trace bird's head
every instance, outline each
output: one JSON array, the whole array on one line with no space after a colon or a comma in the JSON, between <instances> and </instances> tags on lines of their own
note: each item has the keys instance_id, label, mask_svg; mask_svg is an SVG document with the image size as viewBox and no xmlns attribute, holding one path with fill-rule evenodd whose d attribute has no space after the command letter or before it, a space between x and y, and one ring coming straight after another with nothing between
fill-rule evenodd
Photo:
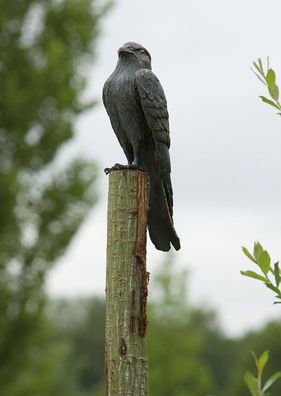
<instances>
[{"instance_id":1,"label":"bird's head","mask_svg":"<svg viewBox=\"0 0 281 396\"><path fill-rule=\"evenodd\" d=\"M137 43L133 42L128 42L118 49L118 55L120 60L125 60L130 62L136 63L142 68L146 68L151 69L151 57L148 51L141 45Z\"/></svg>"}]
</instances>

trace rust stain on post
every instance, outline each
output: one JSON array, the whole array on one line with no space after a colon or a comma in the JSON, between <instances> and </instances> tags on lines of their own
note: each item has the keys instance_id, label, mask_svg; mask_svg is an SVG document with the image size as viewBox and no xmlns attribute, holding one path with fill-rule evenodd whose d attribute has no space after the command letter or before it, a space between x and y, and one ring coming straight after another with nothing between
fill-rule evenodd
<instances>
[{"instance_id":1,"label":"rust stain on post","mask_svg":"<svg viewBox=\"0 0 281 396\"><path fill-rule=\"evenodd\" d=\"M134 333L135 325L135 290L132 290L131 293L131 297L130 314L130 329L131 333Z\"/></svg>"},{"instance_id":2,"label":"rust stain on post","mask_svg":"<svg viewBox=\"0 0 281 396\"><path fill-rule=\"evenodd\" d=\"M119 353L120 351L120 355L121 357L126 355L127 351L127 347L124 339L123 336L121 339Z\"/></svg>"},{"instance_id":3,"label":"rust stain on post","mask_svg":"<svg viewBox=\"0 0 281 396\"><path fill-rule=\"evenodd\" d=\"M136 261L137 267L137 273L139 278L140 288L140 304L139 325L138 327L139 335L143 337L147 334L147 304L148 288L149 274L146 270L146 253L147 231L147 221L148 199L148 185L147 176L141 178L142 174L138 174L137 178L137 206L138 210L137 223L137 228L136 241L135 245L134 254L138 260Z\"/></svg>"}]
</instances>

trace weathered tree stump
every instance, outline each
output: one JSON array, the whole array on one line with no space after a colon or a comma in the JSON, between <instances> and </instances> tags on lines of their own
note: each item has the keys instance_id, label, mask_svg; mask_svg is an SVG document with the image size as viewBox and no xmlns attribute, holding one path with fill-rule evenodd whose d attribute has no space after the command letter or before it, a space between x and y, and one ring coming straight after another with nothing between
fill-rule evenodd
<instances>
[{"instance_id":1,"label":"weathered tree stump","mask_svg":"<svg viewBox=\"0 0 281 396\"><path fill-rule=\"evenodd\" d=\"M148 179L146 174L140 171L130 170L119 170L110 172L109 179L107 241L106 294L105 360L106 396L122 395L143 396L148 396L148 381L147 332L147 322L146 311L149 274L146 270L146 242L148 198Z\"/></svg>"}]
</instances>

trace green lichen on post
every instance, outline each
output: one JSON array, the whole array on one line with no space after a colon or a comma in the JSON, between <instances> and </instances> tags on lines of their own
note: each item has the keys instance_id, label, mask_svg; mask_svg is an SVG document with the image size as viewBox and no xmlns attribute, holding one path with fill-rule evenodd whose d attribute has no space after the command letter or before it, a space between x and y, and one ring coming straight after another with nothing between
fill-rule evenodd
<instances>
[{"instance_id":1,"label":"green lichen on post","mask_svg":"<svg viewBox=\"0 0 281 396\"><path fill-rule=\"evenodd\" d=\"M109 178L108 211L107 240L106 296L105 360L106 396L124 395L141 396L148 396L148 364L146 331L147 327L146 310L148 275L146 268L146 241L148 194L148 181L145 173L132 170L118 170L110 173Z\"/></svg>"}]
</instances>

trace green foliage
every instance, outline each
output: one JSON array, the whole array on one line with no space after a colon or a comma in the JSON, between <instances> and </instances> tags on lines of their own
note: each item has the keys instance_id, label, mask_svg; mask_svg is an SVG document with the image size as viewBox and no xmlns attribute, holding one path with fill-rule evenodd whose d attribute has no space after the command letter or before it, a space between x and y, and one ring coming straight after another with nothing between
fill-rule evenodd
<instances>
[{"instance_id":1,"label":"green foliage","mask_svg":"<svg viewBox=\"0 0 281 396\"><path fill-rule=\"evenodd\" d=\"M261 330L237 340L231 340L218 329L214 312L191 307L187 299L185 271L176 270L176 266L167 260L160 269L153 288L158 290L157 297L149 308L149 353L150 393L154 396L161 395L182 395L245 396L245 386L242 381L244 372L251 364L249 350L254 350L260 353L268 347L272 352L265 369L271 373L277 371L280 366L281 345L280 340L280 323L273 323ZM37 333L37 338L33 338L34 346L29 364L25 366L14 380L15 385L12 394L18 396L44 396L48 395L73 396L104 396L104 380L103 376L104 354L104 301L96 298L82 299L56 300L48 303L47 316L45 320L41 319L42 325ZM281 396L281 380L273 385L271 396ZM180 286L178 291L177 284L180 279Z\"/></svg>"},{"instance_id":2,"label":"green foliage","mask_svg":"<svg viewBox=\"0 0 281 396\"><path fill-rule=\"evenodd\" d=\"M258 58L258 60L253 62L253 66L252 70L254 73L263 84L267 87L269 95L270 95L271 99L268 98L264 96L260 96L261 100L279 110L281 110L281 105L279 101L279 88L277 84L276 83L276 76L275 71L271 68L269 66L269 60L267 57L267 66L265 71L265 67L262 62L261 58ZM281 113L277 114L281 115Z\"/></svg>"},{"instance_id":3,"label":"green foliage","mask_svg":"<svg viewBox=\"0 0 281 396\"><path fill-rule=\"evenodd\" d=\"M271 258L267 251L263 249L262 245L258 242L255 242L254 246L253 255L248 251L246 247L242 247L242 250L247 257L258 266L262 274L260 274L250 270L245 271L241 271L242 275L261 281L270 289L276 293L276 298L281 301L281 290L280 286L281 280L281 274L279 266L279 262L271 263ZM280 301L277 302L280 303Z\"/></svg>"},{"instance_id":4,"label":"green foliage","mask_svg":"<svg viewBox=\"0 0 281 396\"><path fill-rule=\"evenodd\" d=\"M106 7L94 0L29 0L25 1L11 0L0 4L0 84L1 88L0 103L0 244L0 372L1 394L9 396L41 395L44 391L24 391L28 381L22 373L32 364L34 352L37 348L44 321L42 314L45 301L44 282L47 271L65 251L77 230L96 200L95 183L97 173L95 165L85 160L62 160L61 150L75 135L74 125L77 116L92 106L94 101L84 102L83 95L86 86L85 69L86 61L94 59L94 52L100 20ZM49 372L46 366L40 374ZM55 353L53 361L59 360ZM44 394L53 393L46 390Z\"/></svg>"},{"instance_id":5,"label":"green foliage","mask_svg":"<svg viewBox=\"0 0 281 396\"><path fill-rule=\"evenodd\" d=\"M281 324L280 321L270 323L263 328L257 331L249 333L236 342L236 349L237 353L235 361L232 367L232 374L225 392L229 396L245 396L245 385L242 380L246 372L252 364L252 358L249 352L254 350L258 356L263 354L263 351L270 350L270 359L268 360L264 369L264 375L268 378L274 373L280 370L281 338ZM281 392L281 381L277 381L270 391L270 396L280 396Z\"/></svg>"},{"instance_id":6,"label":"green foliage","mask_svg":"<svg viewBox=\"0 0 281 396\"><path fill-rule=\"evenodd\" d=\"M251 333L238 340L230 340L218 329L214 316L211 312L193 308L185 302L186 310L184 318L177 315L170 319L165 320L161 314L163 311L162 300L158 300L150 307L149 316L149 354L150 392L153 396L162 395L184 395L245 396L245 386L242 380L244 371L251 364L249 350L263 351L266 344L272 350L270 359L267 364L269 372L275 372L280 366L281 345L280 340L280 324L274 323L255 333ZM48 340L52 344L57 345L57 349L63 351L58 369L58 376L53 383L50 394L65 396L100 396L104 394L103 380L104 306L103 301L96 299L79 299L77 300L64 300L52 302L49 312L49 320L53 323L54 335ZM279 396L281 391L281 381L273 385L271 396ZM43 356L48 360L48 349L45 345ZM176 274L174 270L170 269L170 274L176 278L180 273ZM183 302L179 301L179 312L182 312ZM177 311L174 295L173 297L173 307ZM65 382L66 390L60 388Z\"/></svg>"},{"instance_id":7,"label":"green foliage","mask_svg":"<svg viewBox=\"0 0 281 396\"><path fill-rule=\"evenodd\" d=\"M271 263L271 258L267 251L262 246L260 243L256 242L254 244L253 254L250 253L246 247L242 247L242 251L247 257L259 267L261 274L250 270L244 271L240 271L242 275L261 281L270 289L276 293L276 299L281 300L281 290L280 286L281 280L281 275L279 266L279 262ZM279 371L275 372L263 385L262 380L262 376L264 368L268 361L269 356L269 352L265 350L258 359L253 352L257 371L257 375L256 377L247 370L244 375L244 380L252 396L267 396L270 394L265 392L281 377L281 372ZM260 57L257 62L253 62L253 71L260 81L267 86L271 99L260 95L262 101L281 111L281 105L279 101L279 88L276 82L276 76L274 70L269 67L269 59L267 59L267 70L265 71ZM274 303L281 303L280 300ZM267 343L269 342L269 337Z\"/></svg>"},{"instance_id":8,"label":"green foliage","mask_svg":"<svg viewBox=\"0 0 281 396\"><path fill-rule=\"evenodd\" d=\"M281 376L281 371L274 373L263 385L262 377L263 371L266 364L269 358L269 352L265 351L258 359L254 353L253 354L256 366L257 373L256 377L248 371L244 374L244 380L252 396L269 396L269 393L265 393Z\"/></svg>"},{"instance_id":9,"label":"green foliage","mask_svg":"<svg viewBox=\"0 0 281 396\"><path fill-rule=\"evenodd\" d=\"M67 377L71 377L70 383L73 396L102 396L104 393L104 380L103 376L104 368L104 337L105 315L105 306L103 301L97 298L87 299L80 298L72 300L63 300L53 301L50 307L49 317L51 321L55 323L56 331L56 341L58 345L67 343L68 347L64 360L65 377L61 377L62 383ZM62 394L68 396L67 390Z\"/></svg>"},{"instance_id":10,"label":"green foliage","mask_svg":"<svg viewBox=\"0 0 281 396\"><path fill-rule=\"evenodd\" d=\"M72 396L100 396L104 395L103 374L104 336L104 302L97 299L84 299L58 300L49 302L47 309L48 313L45 319L44 327L37 329L37 339L32 340L36 343L33 347L29 365L23 367L10 388L12 394L16 396L45 396L49 395Z\"/></svg>"},{"instance_id":11,"label":"green foliage","mask_svg":"<svg viewBox=\"0 0 281 396\"><path fill-rule=\"evenodd\" d=\"M62 300L58 302L54 305L55 311L54 316L58 321L59 332L61 340L66 339L71 340L72 346L70 361L73 361L79 370L79 375L78 382L83 389L91 390L103 377L104 339L105 313L104 301L96 298L94 299L80 299L72 301Z\"/></svg>"},{"instance_id":12,"label":"green foliage","mask_svg":"<svg viewBox=\"0 0 281 396\"><path fill-rule=\"evenodd\" d=\"M154 302L150 305L149 314L149 330L148 334L149 348L149 370L150 392L155 396L163 396L167 395L182 396L187 394L191 396L201 396L207 394L212 389L217 389L215 382L212 377L211 366L211 360L214 355L213 345L209 345L208 338L210 334L217 334L214 317L212 313L190 307L187 301L186 284L187 273L183 271L175 271L172 256L168 256L166 260L162 265L155 279L154 289L158 292Z\"/></svg>"},{"instance_id":13,"label":"green foliage","mask_svg":"<svg viewBox=\"0 0 281 396\"><path fill-rule=\"evenodd\" d=\"M187 294L185 277L182 271L176 271L175 265L167 261L161 268L153 287L158 290L158 297L149 308L149 357L150 393L154 396L161 395L184 395L245 396L245 386L242 381L244 372L251 364L249 350L255 350L260 354L267 346L272 352L266 369L274 373L280 366L281 345L280 340L280 324L274 323L264 329L237 340L230 340L218 328L214 314L209 311L191 307L187 300L179 297ZM49 311L49 319L55 331L49 342L57 345L57 349L63 351L58 371L58 378L54 378L51 394L65 396L100 396L104 394L103 382L104 326L104 302L97 299L79 299L77 300L64 300L52 302ZM281 380L272 386L272 396L279 396L281 391ZM180 292L176 288L179 277L185 285L185 290ZM66 390L60 390L60 385L67 382ZM44 351L49 350L45 345ZM49 358L46 351L45 358Z\"/></svg>"}]
</instances>

